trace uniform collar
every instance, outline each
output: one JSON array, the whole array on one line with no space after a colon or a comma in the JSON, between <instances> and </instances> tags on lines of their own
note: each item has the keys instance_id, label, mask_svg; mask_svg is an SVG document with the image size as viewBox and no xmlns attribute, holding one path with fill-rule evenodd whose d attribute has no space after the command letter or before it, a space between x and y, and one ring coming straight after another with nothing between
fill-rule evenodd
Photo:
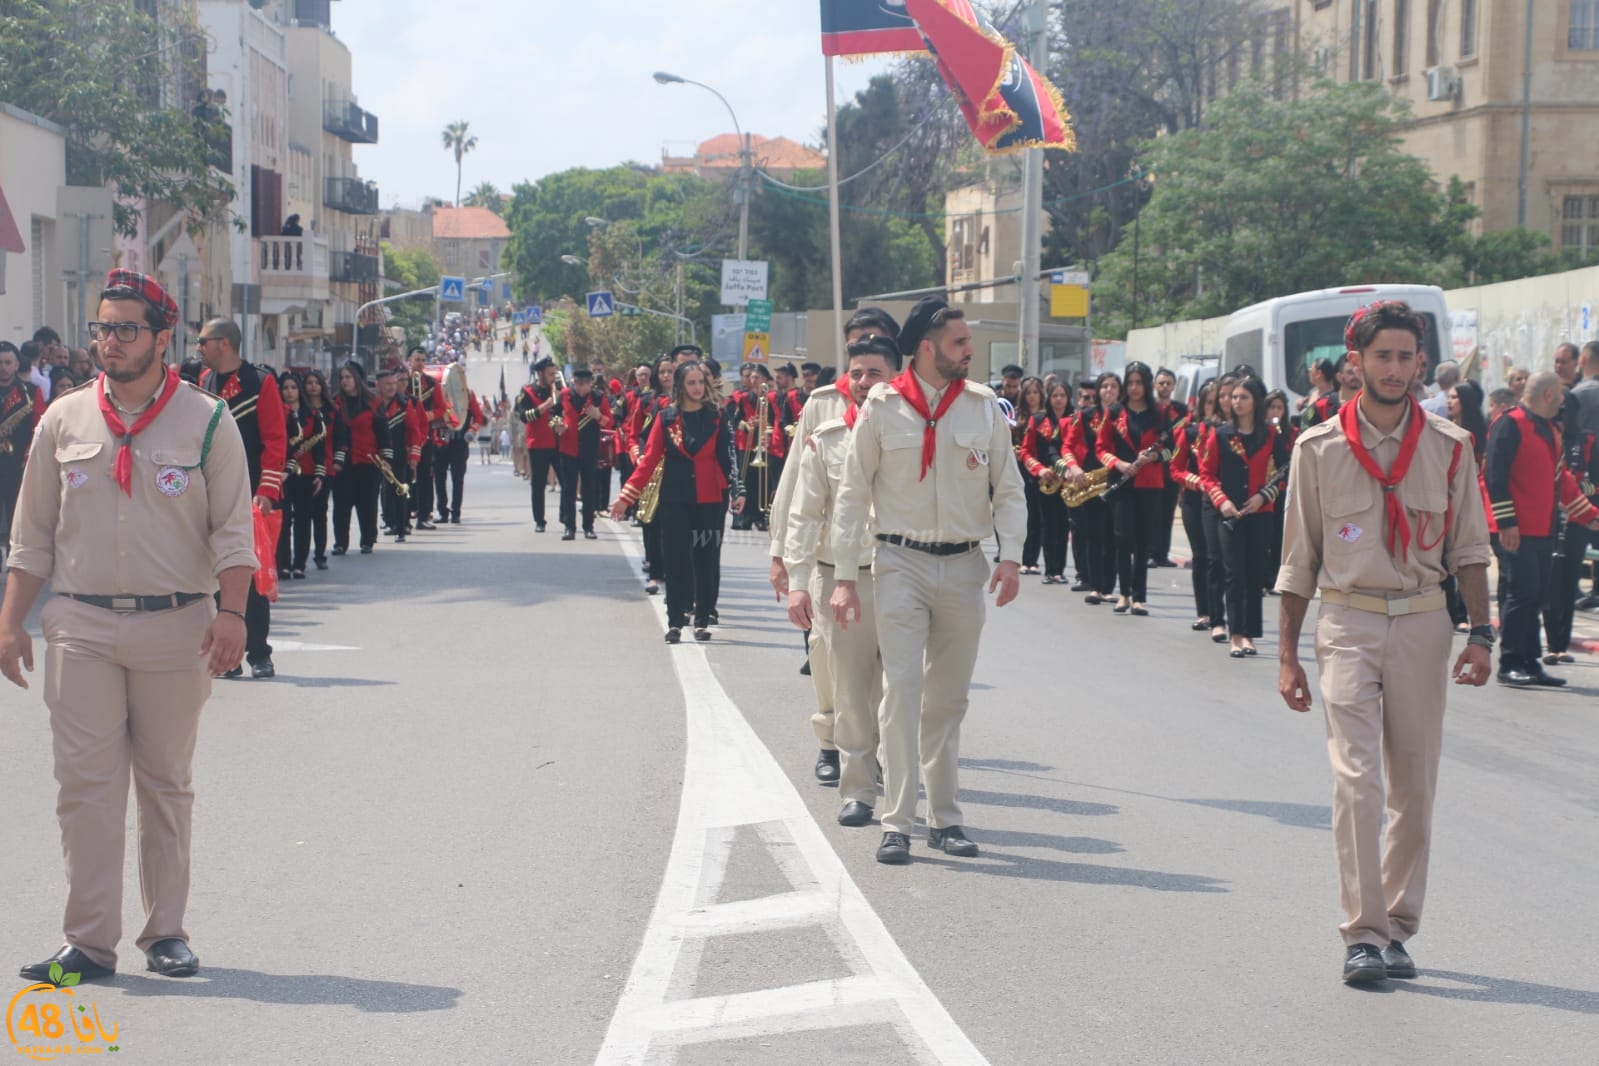
<instances>
[{"instance_id":1,"label":"uniform collar","mask_svg":"<svg viewBox=\"0 0 1599 1066\"><path fill-rule=\"evenodd\" d=\"M916 378L928 403L930 408L936 408L938 402L948 388L948 384L941 388L935 388L912 368L912 373Z\"/></svg>"},{"instance_id":2,"label":"uniform collar","mask_svg":"<svg viewBox=\"0 0 1599 1066\"><path fill-rule=\"evenodd\" d=\"M1362 442L1368 450L1373 450L1385 441L1392 440L1397 444L1403 440L1411 417L1417 417L1416 411L1418 406L1414 401L1406 406L1406 412L1390 433L1381 431L1371 423L1358 403L1356 405L1356 415L1361 435Z\"/></svg>"}]
</instances>

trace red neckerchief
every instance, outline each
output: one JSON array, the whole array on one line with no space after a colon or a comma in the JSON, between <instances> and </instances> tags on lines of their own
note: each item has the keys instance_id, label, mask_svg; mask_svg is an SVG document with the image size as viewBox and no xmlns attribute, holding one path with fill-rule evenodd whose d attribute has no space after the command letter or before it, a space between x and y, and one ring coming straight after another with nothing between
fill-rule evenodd
<instances>
[{"instance_id":1,"label":"red neckerchief","mask_svg":"<svg viewBox=\"0 0 1599 1066\"><path fill-rule=\"evenodd\" d=\"M176 370L168 365L163 384L155 400L130 429L125 426L109 398L104 373L97 385L97 398L100 410L111 432L120 439L113 467L113 476L126 495L131 496L132 439L154 421L179 388L180 379Z\"/></svg>"},{"instance_id":2,"label":"red neckerchief","mask_svg":"<svg viewBox=\"0 0 1599 1066\"><path fill-rule=\"evenodd\" d=\"M936 411L931 411L918 378L912 368L907 368L889 383L925 421L920 480L924 480L927 471L933 461L936 449L936 425L965 387L965 379L957 379L949 384Z\"/></svg>"},{"instance_id":3,"label":"red neckerchief","mask_svg":"<svg viewBox=\"0 0 1599 1066\"><path fill-rule=\"evenodd\" d=\"M1361 467L1382 486L1388 528L1387 547L1392 557L1396 539L1400 547L1399 559L1407 558L1411 535L1410 527L1397 491L1417 450L1425 419L1417 409L1413 398L1407 397L1409 424L1401 441L1399 453L1390 472L1383 473L1361 439L1358 420L1358 402L1361 397L1358 393L1355 400L1343 406L1338 415L1348 446Z\"/></svg>"},{"instance_id":4,"label":"red neckerchief","mask_svg":"<svg viewBox=\"0 0 1599 1066\"><path fill-rule=\"evenodd\" d=\"M859 407L855 401L851 390L846 387L843 391L846 401L846 409L843 419L848 429L853 430L858 419Z\"/></svg>"}]
</instances>

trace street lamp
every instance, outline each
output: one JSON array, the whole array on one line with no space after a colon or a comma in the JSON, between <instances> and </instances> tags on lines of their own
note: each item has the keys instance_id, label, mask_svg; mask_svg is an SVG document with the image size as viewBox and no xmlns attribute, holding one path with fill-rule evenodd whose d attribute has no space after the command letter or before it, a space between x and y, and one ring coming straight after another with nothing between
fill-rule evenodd
<instances>
[{"instance_id":1,"label":"street lamp","mask_svg":"<svg viewBox=\"0 0 1599 1066\"><path fill-rule=\"evenodd\" d=\"M560 257L561 263L571 266L587 266L587 260L577 256L569 254L564 254Z\"/></svg>"},{"instance_id":2,"label":"street lamp","mask_svg":"<svg viewBox=\"0 0 1599 1066\"><path fill-rule=\"evenodd\" d=\"M740 215L737 257L741 260L747 258L749 205L749 188L752 171L751 151L748 138L742 131L732 107L725 97L711 86L664 71L657 71L652 76L659 85L684 84L697 86L715 95L726 108L732 120L739 144L740 170L734 198L740 207Z\"/></svg>"}]
</instances>

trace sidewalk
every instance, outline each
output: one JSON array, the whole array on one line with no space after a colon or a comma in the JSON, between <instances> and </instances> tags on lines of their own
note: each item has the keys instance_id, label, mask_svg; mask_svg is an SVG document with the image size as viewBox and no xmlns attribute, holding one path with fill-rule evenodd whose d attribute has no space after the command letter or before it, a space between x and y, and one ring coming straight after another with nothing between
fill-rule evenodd
<instances>
[{"instance_id":1,"label":"sidewalk","mask_svg":"<svg viewBox=\"0 0 1599 1066\"><path fill-rule=\"evenodd\" d=\"M1575 612L1570 650L1574 653L1599 654L1599 611L1579 611ZM1191 551L1180 520L1174 523L1171 558L1185 569L1190 565ZM1495 588L1498 576L1496 561L1490 564L1488 580L1490 592ZM1499 624L1496 616L1493 623Z\"/></svg>"}]
</instances>

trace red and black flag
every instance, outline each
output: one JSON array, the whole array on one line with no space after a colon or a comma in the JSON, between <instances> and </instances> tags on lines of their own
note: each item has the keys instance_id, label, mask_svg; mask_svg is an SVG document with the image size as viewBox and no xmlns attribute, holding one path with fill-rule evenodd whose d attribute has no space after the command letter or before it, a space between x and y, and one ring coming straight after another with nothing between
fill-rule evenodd
<instances>
[{"instance_id":1,"label":"red and black flag","mask_svg":"<svg viewBox=\"0 0 1599 1066\"><path fill-rule=\"evenodd\" d=\"M920 53L926 50L923 40L905 6L905 0L821 0L822 52L828 56L860 56L881 53Z\"/></svg>"},{"instance_id":2,"label":"red and black flag","mask_svg":"<svg viewBox=\"0 0 1599 1066\"><path fill-rule=\"evenodd\" d=\"M503 365L500 374L499 388L500 396L502 402L508 401L508 395L505 377L505 371Z\"/></svg>"},{"instance_id":3,"label":"red and black flag","mask_svg":"<svg viewBox=\"0 0 1599 1066\"><path fill-rule=\"evenodd\" d=\"M997 155L1037 147L1071 150L1076 147L1066 111L1058 91L1018 55L1014 45L998 33L987 19L976 12L969 0L903 0L904 5L930 50L946 83L956 94L967 123L987 152Z\"/></svg>"}]
</instances>

